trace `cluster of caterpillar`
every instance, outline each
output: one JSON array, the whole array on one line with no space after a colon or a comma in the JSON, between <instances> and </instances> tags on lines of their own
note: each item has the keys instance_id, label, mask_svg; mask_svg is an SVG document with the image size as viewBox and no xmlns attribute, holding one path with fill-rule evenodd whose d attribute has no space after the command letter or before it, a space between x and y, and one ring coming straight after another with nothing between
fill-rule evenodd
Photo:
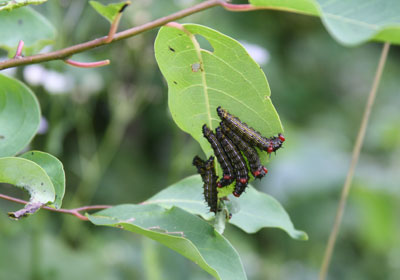
<instances>
[{"instance_id":1,"label":"cluster of caterpillar","mask_svg":"<svg viewBox=\"0 0 400 280\"><path fill-rule=\"evenodd\" d=\"M249 178L247 165L244 157L247 158L251 173L254 177L260 179L266 175L268 171L261 163L258 153L255 149L255 147L268 153L274 152L280 148L285 140L284 136L280 134L276 137L266 138L238 118L232 115L222 108L218 106L217 113L221 120L220 125L216 130L215 134L205 123L202 128L203 135L209 142L222 169L222 179L218 181L214 169L213 174L216 187L222 187L227 186L236 180L233 196L239 197L245 190L248 184ZM203 166L211 160L211 158L206 162L202 161L197 155L192 163L197 167L203 180L204 186L205 199L212 212L216 212L218 199L217 196L217 191L210 192L211 185L209 177L204 177L204 167L201 173L199 166ZM214 167L214 159L212 156L212 164Z\"/></svg>"}]
</instances>

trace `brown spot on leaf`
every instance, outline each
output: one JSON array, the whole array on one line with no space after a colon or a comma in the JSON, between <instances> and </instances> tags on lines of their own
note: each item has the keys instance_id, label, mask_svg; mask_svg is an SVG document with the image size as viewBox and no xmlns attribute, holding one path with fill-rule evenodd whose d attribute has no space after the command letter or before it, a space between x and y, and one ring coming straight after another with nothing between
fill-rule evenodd
<instances>
[{"instance_id":1,"label":"brown spot on leaf","mask_svg":"<svg viewBox=\"0 0 400 280\"><path fill-rule=\"evenodd\" d=\"M198 72L199 70L203 71L203 70L200 63L195 63L191 65L192 71L193 72Z\"/></svg>"}]
</instances>

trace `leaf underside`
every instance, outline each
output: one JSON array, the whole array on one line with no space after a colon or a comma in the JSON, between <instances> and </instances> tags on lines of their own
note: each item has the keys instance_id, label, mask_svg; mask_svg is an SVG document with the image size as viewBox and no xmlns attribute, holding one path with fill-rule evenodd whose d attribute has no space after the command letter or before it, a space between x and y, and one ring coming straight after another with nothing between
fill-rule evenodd
<instances>
[{"instance_id":1,"label":"leaf underside","mask_svg":"<svg viewBox=\"0 0 400 280\"><path fill-rule=\"evenodd\" d=\"M116 227L146 236L176 251L194 262L217 279L236 280L240 280L247 279L240 258L236 251L228 241L221 235L216 232L213 227L203 220L179 208L173 207L169 210L156 205L119 205L88 216L91 222L97 225Z\"/></svg>"},{"instance_id":2,"label":"leaf underside","mask_svg":"<svg viewBox=\"0 0 400 280\"><path fill-rule=\"evenodd\" d=\"M295 229L288 215L282 206L273 197L258 191L251 186L249 186L245 193L238 199L232 196L228 196L230 200L239 207L238 212L233 214L232 219L228 221L248 233L254 233L265 227L279 228L288 233L292 238L302 240L308 240L307 233ZM166 208L170 208L176 206L186 210L194 214L202 216L204 219L209 220L215 215L209 212L209 210L205 203L202 193L202 186L203 184L199 175L195 175L186 178L171 186L163 190L142 204L156 204Z\"/></svg>"},{"instance_id":3,"label":"leaf underside","mask_svg":"<svg viewBox=\"0 0 400 280\"><path fill-rule=\"evenodd\" d=\"M394 44L400 44L400 1L396 0L348 0L344 1L318 0L296 0L292 1L270 0L249 0L252 5L298 13L319 16L329 33L339 42L345 45L357 45L370 40L383 41L390 42Z\"/></svg>"},{"instance_id":4,"label":"leaf underside","mask_svg":"<svg viewBox=\"0 0 400 280\"><path fill-rule=\"evenodd\" d=\"M55 200L52 205L57 209L61 208L62 202L65 192L65 175L62 163L55 157L47 153L42 152L38 151L31 151L24 153L21 157L29 160L34 162L44 169L47 174L51 180L55 190Z\"/></svg>"},{"instance_id":5,"label":"leaf underside","mask_svg":"<svg viewBox=\"0 0 400 280\"><path fill-rule=\"evenodd\" d=\"M20 40L24 41L24 47L21 53L25 56L35 54L41 50L45 46L53 43L56 36L56 31L52 24L42 15L29 7L24 7L8 12L0 12L0 20L1 24L0 33L0 47L8 51L9 58L15 55L18 44Z\"/></svg>"},{"instance_id":6,"label":"leaf underside","mask_svg":"<svg viewBox=\"0 0 400 280\"><path fill-rule=\"evenodd\" d=\"M30 199L28 204L22 209L18 211L9 213L9 217L16 219L24 217L37 211L42 206L49 203L53 203L55 199L55 191L51 180L44 169L37 164L29 160L21 158L11 157L0 158L0 183L7 183L25 190L30 194Z\"/></svg>"},{"instance_id":7,"label":"leaf underside","mask_svg":"<svg viewBox=\"0 0 400 280\"><path fill-rule=\"evenodd\" d=\"M31 140L35 134L38 128L40 120L40 110L38 102L33 92L22 83L17 80L0 74L0 157L10 156L14 155L23 149Z\"/></svg>"}]
</instances>

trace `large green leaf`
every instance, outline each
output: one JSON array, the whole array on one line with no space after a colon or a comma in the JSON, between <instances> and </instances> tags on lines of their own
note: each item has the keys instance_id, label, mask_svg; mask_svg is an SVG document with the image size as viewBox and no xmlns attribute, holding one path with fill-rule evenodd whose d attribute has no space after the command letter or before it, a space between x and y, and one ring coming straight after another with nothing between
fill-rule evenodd
<instances>
[{"instance_id":1,"label":"large green leaf","mask_svg":"<svg viewBox=\"0 0 400 280\"><path fill-rule=\"evenodd\" d=\"M53 43L56 35L56 32L54 28L48 20L40 14L29 7L24 7L8 12L0 12L0 22L1 26L0 31L0 48L4 48L9 52L9 56L13 56L15 54L19 41L22 40L24 41L23 55L30 55L39 51L46 45Z\"/></svg>"},{"instance_id":2,"label":"large green leaf","mask_svg":"<svg viewBox=\"0 0 400 280\"><path fill-rule=\"evenodd\" d=\"M239 203L239 211L234 213L230 222L248 233L253 233L263 228L268 227L279 228L287 232L293 238L303 240L307 240L307 234L301 231L295 229L288 215L282 206L272 197L266 194L260 192L249 186L244 194L238 199L232 196L230 198L235 203ZM186 210L194 214L200 215L204 218L208 220L212 218L214 214L209 212L206 206L202 192L202 186L203 184L199 175L195 175L184 179L173 185L163 190L142 204L157 204L163 207L169 208L177 206Z\"/></svg>"},{"instance_id":3,"label":"large green leaf","mask_svg":"<svg viewBox=\"0 0 400 280\"><path fill-rule=\"evenodd\" d=\"M14 155L25 147L31 140L35 134L39 125L40 119L40 110L38 102L32 91L23 84L17 80L4 76L0 74L0 157L9 156Z\"/></svg>"},{"instance_id":4,"label":"large green leaf","mask_svg":"<svg viewBox=\"0 0 400 280\"><path fill-rule=\"evenodd\" d=\"M91 222L97 225L111 226L120 228L143 235L157 241L174 250L193 261L206 271L218 279L235 280L241 280L246 278L240 258L236 251L228 241L221 235L216 232L213 227L203 220L179 208L174 207L168 210L157 205L122 205L113 207L88 216Z\"/></svg>"},{"instance_id":5,"label":"large green leaf","mask_svg":"<svg viewBox=\"0 0 400 280\"><path fill-rule=\"evenodd\" d=\"M0 183L7 183L23 189L29 192L30 196L29 203L22 209L18 211L9 213L9 217L17 219L36 212L43 205L54 202L55 198L55 191L51 180L44 169L37 164L29 160L21 158L11 157L7 157L3 158L0 158Z\"/></svg>"},{"instance_id":6,"label":"large green leaf","mask_svg":"<svg viewBox=\"0 0 400 280\"><path fill-rule=\"evenodd\" d=\"M346 45L355 45L370 40L386 41L391 43L400 44L400 1L396 0L349 0L343 1L333 0L299 0L291 1L269 0L250 0L249 2L256 6L263 6L270 8L309 14L320 16L326 28L336 40Z\"/></svg>"},{"instance_id":7,"label":"large green leaf","mask_svg":"<svg viewBox=\"0 0 400 280\"><path fill-rule=\"evenodd\" d=\"M203 138L201 130L202 125L206 124L213 129L219 125L219 119L216 112L216 107L221 106L267 136L275 135L283 130L277 113L271 102L269 85L263 72L258 64L251 58L242 45L233 39L212 29L203 26L191 24L184 24L183 29L166 26L161 28L155 42L155 55L159 66L168 84L169 107L174 120L181 129L190 134L199 142L207 155L211 155L212 151L208 142ZM198 38L194 35L199 35L206 39L212 47L213 51L205 50L199 45Z\"/></svg>"},{"instance_id":8,"label":"large green leaf","mask_svg":"<svg viewBox=\"0 0 400 280\"><path fill-rule=\"evenodd\" d=\"M35 4L34 5L42 4L48 0L0 0L0 11L5 10L5 11L9 11L14 9L19 8L23 6Z\"/></svg>"},{"instance_id":9,"label":"large green leaf","mask_svg":"<svg viewBox=\"0 0 400 280\"><path fill-rule=\"evenodd\" d=\"M21 157L32 161L36 163L43 168L51 180L55 190L55 200L52 205L57 209L61 208L62 200L64 196L65 190L65 175L62 163L55 157L47 153L42 152L38 151L31 151L24 153Z\"/></svg>"}]
</instances>

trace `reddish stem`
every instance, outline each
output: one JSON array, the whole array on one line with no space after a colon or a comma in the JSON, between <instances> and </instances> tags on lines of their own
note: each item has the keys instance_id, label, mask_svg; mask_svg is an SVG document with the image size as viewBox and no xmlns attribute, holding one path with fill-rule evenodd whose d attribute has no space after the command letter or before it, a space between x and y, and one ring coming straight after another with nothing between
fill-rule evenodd
<instances>
[{"instance_id":1,"label":"reddish stem","mask_svg":"<svg viewBox=\"0 0 400 280\"><path fill-rule=\"evenodd\" d=\"M101 67L110 64L110 60L105 60L94 62L79 62L68 59L63 61L68 64L76 67L85 68L90 68Z\"/></svg>"},{"instance_id":2,"label":"reddish stem","mask_svg":"<svg viewBox=\"0 0 400 280\"><path fill-rule=\"evenodd\" d=\"M130 5L131 3L132 2L128 1L126 3L121 9L118 13L111 25L107 38L105 39L105 43L110 43L113 39L116 32L118 28L120 20L122 16L122 12L124 11L126 7Z\"/></svg>"},{"instance_id":3,"label":"reddish stem","mask_svg":"<svg viewBox=\"0 0 400 280\"><path fill-rule=\"evenodd\" d=\"M264 9L267 7L257 7L250 4L234 4L223 2L221 4L226 10L231 11L237 12L240 11L250 11Z\"/></svg>"},{"instance_id":4,"label":"reddish stem","mask_svg":"<svg viewBox=\"0 0 400 280\"><path fill-rule=\"evenodd\" d=\"M24 41L20 40L17 47L16 53L14 57L14 58L18 59L17 58L23 57L20 55L22 54L22 50L24 45Z\"/></svg>"}]
</instances>

